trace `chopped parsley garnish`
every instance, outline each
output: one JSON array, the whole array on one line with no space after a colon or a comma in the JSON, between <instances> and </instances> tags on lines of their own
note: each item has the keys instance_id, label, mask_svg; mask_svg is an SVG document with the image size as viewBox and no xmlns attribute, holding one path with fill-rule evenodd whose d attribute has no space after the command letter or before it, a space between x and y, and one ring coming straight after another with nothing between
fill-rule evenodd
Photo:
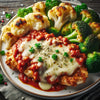
<instances>
[{"instance_id":1,"label":"chopped parsley garnish","mask_svg":"<svg viewBox=\"0 0 100 100\"><path fill-rule=\"evenodd\" d=\"M59 53L59 50L55 50L56 53Z\"/></svg>"},{"instance_id":2,"label":"chopped parsley garnish","mask_svg":"<svg viewBox=\"0 0 100 100\"><path fill-rule=\"evenodd\" d=\"M35 43L35 47L38 49L42 48L41 47L41 44L39 43Z\"/></svg>"},{"instance_id":3,"label":"chopped parsley garnish","mask_svg":"<svg viewBox=\"0 0 100 100\"><path fill-rule=\"evenodd\" d=\"M0 84L4 82L4 79L2 74L0 74Z\"/></svg>"},{"instance_id":4,"label":"chopped parsley garnish","mask_svg":"<svg viewBox=\"0 0 100 100\"><path fill-rule=\"evenodd\" d=\"M42 57L39 57L38 61L40 62L44 62L43 61Z\"/></svg>"},{"instance_id":5,"label":"chopped parsley garnish","mask_svg":"<svg viewBox=\"0 0 100 100\"><path fill-rule=\"evenodd\" d=\"M29 51L32 53L36 52L35 51L35 50L32 46Z\"/></svg>"},{"instance_id":6,"label":"chopped parsley garnish","mask_svg":"<svg viewBox=\"0 0 100 100\"><path fill-rule=\"evenodd\" d=\"M73 58L72 59L71 57L70 62L73 62Z\"/></svg>"},{"instance_id":7,"label":"chopped parsley garnish","mask_svg":"<svg viewBox=\"0 0 100 100\"><path fill-rule=\"evenodd\" d=\"M3 50L1 51L0 52L1 55L5 55L5 51Z\"/></svg>"},{"instance_id":8,"label":"chopped parsley garnish","mask_svg":"<svg viewBox=\"0 0 100 100\"><path fill-rule=\"evenodd\" d=\"M5 16L6 18L11 19L11 14L6 13Z\"/></svg>"},{"instance_id":9,"label":"chopped parsley garnish","mask_svg":"<svg viewBox=\"0 0 100 100\"><path fill-rule=\"evenodd\" d=\"M68 57L68 53L66 52L64 52L64 56L67 57Z\"/></svg>"},{"instance_id":10,"label":"chopped parsley garnish","mask_svg":"<svg viewBox=\"0 0 100 100\"><path fill-rule=\"evenodd\" d=\"M57 60L57 56L58 55L54 54L52 55L52 59Z\"/></svg>"}]
</instances>

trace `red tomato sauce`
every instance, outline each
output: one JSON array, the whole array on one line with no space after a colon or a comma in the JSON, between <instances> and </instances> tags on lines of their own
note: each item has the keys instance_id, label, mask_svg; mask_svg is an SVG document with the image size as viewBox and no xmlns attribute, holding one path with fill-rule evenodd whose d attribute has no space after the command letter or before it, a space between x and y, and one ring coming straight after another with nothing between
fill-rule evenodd
<instances>
[{"instance_id":1,"label":"red tomato sauce","mask_svg":"<svg viewBox=\"0 0 100 100\"><path fill-rule=\"evenodd\" d=\"M24 57L26 58L22 59L22 53L18 51L18 47L20 46L22 42L26 40L29 41L33 38L33 39L37 39L37 41L44 40L49 40L50 38L54 38L60 40L59 42L57 41L54 42L56 45L62 47L62 44L64 44L64 45L69 47L70 52L71 56L72 57L76 58L76 61L81 65L83 65L86 59L86 58L85 54L80 52L79 47L78 45L74 44L70 44L70 43L67 38L63 38L62 36L56 37L55 37L53 33L49 34L44 30L40 31L31 31L28 35L23 37L19 39L13 47L12 50L13 48L13 54L16 61L18 63L17 68L20 73L19 75L19 79L24 83L32 86L38 89L41 89L38 84L40 80L39 77L39 75L38 68L36 64L32 64L35 65L31 68L33 68L32 71L33 69L34 80L30 78L29 78L23 74L25 69L29 66L31 66L32 62L31 64L30 61L31 59L28 57ZM50 83L49 78L47 78L47 82L51 84L53 84L52 85L51 89L47 91L58 91L64 89L66 86L59 84L58 85L59 81L59 80L54 81L53 83L54 84ZM51 39L50 41L50 45L54 44L53 43Z\"/></svg>"}]
</instances>

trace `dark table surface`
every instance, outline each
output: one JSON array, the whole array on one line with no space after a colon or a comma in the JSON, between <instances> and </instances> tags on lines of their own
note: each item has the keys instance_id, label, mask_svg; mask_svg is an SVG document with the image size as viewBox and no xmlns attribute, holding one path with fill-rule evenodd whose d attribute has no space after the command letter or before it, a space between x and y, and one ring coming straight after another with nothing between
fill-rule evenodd
<instances>
[{"instance_id":1,"label":"dark table surface","mask_svg":"<svg viewBox=\"0 0 100 100\"><path fill-rule=\"evenodd\" d=\"M0 28L7 23L8 19L5 19L5 17L3 15L3 11L8 12L6 13L11 13L12 16L14 16L19 8L24 7L25 7L29 6L33 4L33 2L39 1L43 1L41 0L0 0L0 19L1 21L3 17L4 19L5 23L1 23L0 26ZM99 90L100 86L99 84L95 89L91 90L91 93L89 93L82 95L77 98L69 99L72 100L84 100L82 99L87 100L100 100L100 88ZM89 8L90 7L94 9L94 10L100 13L100 0L80 0L80 2L83 2L87 4ZM17 99L13 99L9 98L11 99L8 98L8 100L42 100L40 99L35 99L37 98L29 99L25 99L22 95L22 98ZM4 99L3 94L4 93L1 94L0 92L0 100L3 100ZM98 90L95 92L93 91ZM94 95L99 94L96 96ZM2 73L1 70L0 72ZM73 0L75 1L77 0ZM26 94L25 96L27 96ZM11 86L12 88L12 85ZM21 94L21 91L20 92Z\"/></svg>"}]
</instances>

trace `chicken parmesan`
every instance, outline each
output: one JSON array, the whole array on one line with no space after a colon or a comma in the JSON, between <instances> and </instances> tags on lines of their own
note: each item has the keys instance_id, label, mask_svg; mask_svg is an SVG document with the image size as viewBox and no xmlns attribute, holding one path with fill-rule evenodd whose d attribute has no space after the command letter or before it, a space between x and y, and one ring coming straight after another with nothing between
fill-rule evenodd
<instances>
[{"instance_id":1,"label":"chicken parmesan","mask_svg":"<svg viewBox=\"0 0 100 100\"><path fill-rule=\"evenodd\" d=\"M19 79L23 82L27 84L33 85L35 87L44 90L56 91L64 89L67 86L76 86L80 84L85 82L88 76L88 74L87 70L84 66L85 60L86 60L86 56L85 54L80 52L79 47L78 45L70 43L67 38L65 38L61 36L55 37L53 33L49 34L44 30L39 31L33 30L34 31L30 31L28 35L21 37L10 49L6 54L6 64L12 69L19 72Z\"/></svg>"}]
</instances>

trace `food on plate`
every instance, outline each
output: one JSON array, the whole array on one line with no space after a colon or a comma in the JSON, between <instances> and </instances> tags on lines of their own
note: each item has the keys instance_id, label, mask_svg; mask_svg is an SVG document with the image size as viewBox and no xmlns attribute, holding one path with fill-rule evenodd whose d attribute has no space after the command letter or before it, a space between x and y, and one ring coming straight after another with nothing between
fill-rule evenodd
<instances>
[{"instance_id":1,"label":"food on plate","mask_svg":"<svg viewBox=\"0 0 100 100\"><path fill-rule=\"evenodd\" d=\"M92 31L89 25L86 23L82 21L77 21L72 24L72 29L74 29L74 31L68 35L64 36L69 39L70 42L83 42L86 37L91 34L92 34Z\"/></svg>"},{"instance_id":2,"label":"food on plate","mask_svg":"<svg viewBox=\"0 0 100 100\"><path fill-rule=\"evenodd\" d=\"M22 8L18 9L17 14L18 17L23 17L30 13L34 12L33 11L31 7L27 8Z\"/></svg>"},{"instance_id":3,"label":"food on plate","mask_svg":"<svg viewBox=\"0 0 100 100\"><path fill-rule=\"evenodd\" d=\"M88 9L87 5L85 3L81 3L81 5L77 5L75 6L75 10L77 14L78 17L80 17L80 12L85 9Z\"/></svg>"},{"instance_id":4,"label":"food on plate","mask_svg":"<svg viewBox=\"0 0 100 100\"><path fill-rule=\"evenodd\" d=\"M82 15L82 21L87 22L85 23L94 22L92 21L96 22L100 22L100 19L98 14L93 10L83 10L79 13Z\"/></svg>"},{"instance_id":5,"label":"food on plate","mask_svg":"<svg viewBox=\"0 0 100 100\"><path fill-rule=\"evenodd\" d=\"M85 82L87 77L88 77L88 73L85 67L84 68L84 63L86 58L85 54L81 53L79 49L78 45L74 44L70 44L66 37L64 38L60 36L59 37L55 37L52 33L50 34L49 34L44 30L42 31L33 31L28 35L19 39L6 54L7 58L6 59L6 63L10 68L14 70L18 70L21 73L23 73L30 78L34 79L34 81L38 81L39 85L40 83L40 82L48 84L51 84L51 89L55 84L71 86L75 86L77 85ZM66 76L66 80L65 78L64 76ZM72 78L72 80L69 79ZM64 81L65 79L66 81L66 82Z\"/></svg>"},{"instance_id":6,"label":"food on plate","mask_svg":"<svg viewBox=\"0 0 100 100\"><path fill-rule=\"evenodd\" d=\"M63 26L61 30L61 34L64 36L66 36L73 32L72 26L72 22L68 22L70 23L67 23Z\"/></svg>"},{"instance_id":7,"label":"food on plate","mask_svg":"<svg viewBox=\"0 0 100 100\"><path fill-rule=\"evenodd\" d=\"M45 10L46 6L44 2L38 2L32 5L34 6L32 8L34 13L37 13L38 12L43 14L44 16L46 14Z\"/></svg>"},{"instance_id":8,"label":"food on plate","mask_svg":"<svg viewBox=\"0 0 100 100\"><path fill-rule=\"evenodd\" d=\"M83 43L80 43L79 45L81 52L87 53L85 54L92 53L94 51L99 51L100 49L99 45L100 47L100 35L99 35L92 34L88 36ZM96 43L95 44L95 45L92 44Z\"/></svg>"},{"instance_id":9,"label":"food on plate","mask_svg":"<svg viewBox=\"0 0 100 100\"><path fill-rule=\"evenodd\" d=\"M45 8L46 13L49 13L47 12L55 6L58 6L61 2L61 0L46 0L45 4L46 6L46 10Z\"/></svg>"},{"instance_id":10,"label":"food on plate","mask_svg":"<svg viewBox=\"0 0 100 100\"><path fill-rule=\"evenodd\" d=\"M24 17L26 18L19 18L21 17L16 18L13 22L12 21L10 25L7 25L2 28L2 36L3 34L2 39L5 43L6 41L6 48L8 49L17 41L15 40L19 40L17 39L23 36L28 33L28 31L36 29L36 30L40 30L46 28L50 26L49 20L48 20L47 16L43 15L40 13L29 13L29 14Z\"/></svg>"},{"instance_id":11,"label":"food on plate","mask_svg":"<svg viewBox=\"0 0 100 100\"><path fill-rule=\"evenodd\" d=\"M6 53L6 64L13 70L19 72L18 78L24 83L34 86L36 88L48 91L57 91L62 90L68 86L76 86L85 82L88 77L88 73L95 72L100 72L100 65L99 61L100 57L100 25L99 21L100 19L98 15L95 11L91 10L88 9L86 4L82 3L81 5L77 5L74 10L74 8L70 3L66 2L62 2L59 0L46 0L46 2L38 2L32 5L31 7L27 8L19 9L17 15L17 17L10 23L2 28L2 39L5 43L8 50Z\"/></svg>"},{"instance_id":12,"label":"food on plate","mask_svg":"<svg viewBox=\"0 0 100 100\"><path fill-rule=\"evenodd\" d=\"M28 24L31 28L31 30L41 30L49 27L50 25L50 23L47 16L45 15L40 14L42 13L31 13L27 15L26 14L25 18Z\"/></svg>"},{"instance_id":13,"label":"food on plate","mask_svg":"<svg viewBox=\"0 0 100 100\"><path fill-rule=\"evenodd\" d=\"M53 7L52 9L48 11L48 15L49 19L53 20L54 22L54 27L58 30L60 30L63 25L67 22L70 21L74 21L75 20L77 16L75 11L73 7L68 3L60 3L60 5L58 6Z\"/></svg>"},{"instance_id":14,"label":"food on plate","mask_svg":"<svg viewBox=\"0 0 100 100\"><path fill-rule=\"evenodd\" d=\"M91 22L90 24L89 22L90 27L92 28L93 34L97 34L95 35L100 34L100 23L95 22Z\"/></svg>"},{"instance_id":15,"label":"food on plate","mask_svg":"<svg viewBox=\"0 0 100 100\"><path fill-rule=\"evenodd\" d=\"M60 34L60 31L53 27L50 27L46 30L48 33L52 33L56 36L60 36L61 32Z\"/></svg>"},{"instance_id":16,"label":"food on plate","mask_svg":"<svg viewBox=\"0 0 100 100\"><path fill-rule=\"evenodd\" d=\"M93 73L96 72L100 72L100 52L96 52L94 51L93 53L89 53L87 56L86 64L88 71L89 72Z\"/></svg>"}]
</instances>

